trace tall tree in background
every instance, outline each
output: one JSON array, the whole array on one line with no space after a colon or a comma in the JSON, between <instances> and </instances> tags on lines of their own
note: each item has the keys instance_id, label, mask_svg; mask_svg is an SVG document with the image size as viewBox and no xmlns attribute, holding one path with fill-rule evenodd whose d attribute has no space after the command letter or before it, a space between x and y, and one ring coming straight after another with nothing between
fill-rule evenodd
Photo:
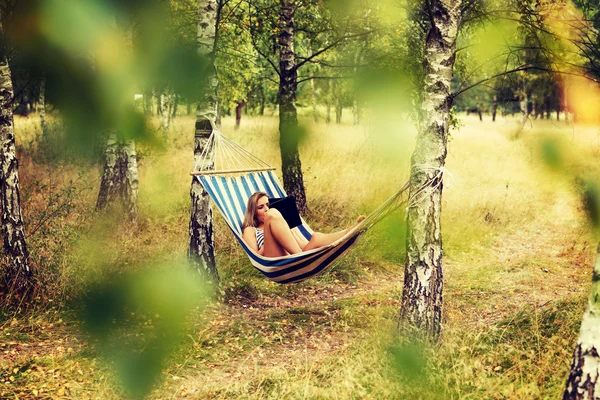
<instances>
[{"instance_id":1,"label":"tall tree in background","mask_svg":"<svg viewBox=\"0 0 600 400\"><path fill-rule=\"evenodd\" d=\"M2 227L4 251L8 261L5 276L5 284L8 292L19 297L29 294L32 287L32 271L29 264L29 258L23 227L21 211L18 166L16 155L13 119L13 89L9 64L4 50L0 60L0 88L1 98L0 137L1 148L0 155L0 193L2 205Z\"/></svg>"},{"instance_id":2,"label":"tall tree in background","mask_svg":"<svg viewBox=\"0 0 600 400\"><path fill-rule=\"evenodd\" d=\"M217 98L217 89L218 83L214 59L215 55L215 45L218 39L218 32L217 27L219 16L220 4L212 0L198 0L198 28L197 41L199 53L208 60L208 65L203 75L205 80L204 95L199 103L196 117L194 143L194 171L214 169L214 149L207 149L208 157L203 158L202 155L209 144L209 139L216 125L218 105ZM208 194L196 178L193 178L190 191L191 201L191 212L189 228L189 257L199 265L199 271L217 283L219 278L214 255L214 239L212 210Z\"/></svg>"},{"instance_id":3,"label":"tall tree in background","mask_svg":"<svg viewBox=\"0 0 600 400\"><path fill-rule=\"evenodd\" d=\"M169 132L170 126L173 101L174 96L168 86L167 84L161 91L159 98L160 103L161 123L161 129L163 137L163 140L167 140L169 136Z\"/></svg>"},{"instance_id":4,"label":"tall tree in background","mask_svg":"<svg viewBox=\"0 0 600 400\"><path fill-rule=\"evenodd\" d=\"M96 205L96 209L100 211L106 209L112 205L120 204L131 220L137 219L138 209L138 186L137 159L135 141L131 139L123 139L114 131L110 131L107 135L104 152L103 169L99 193Z\"/></svg>"},{"instance_id":5,"label":"tall tree in background","mask_svg":"<svg viewBox=\"0 0 600 400\"><path fill-rule=\"evenodd\" d=\"M38 106L37 104L40 119L42 132L44 132L47 130L46 117L46 104L45 95L46 79L43 75L40 80L40 84L38 102Z\"/></svg>"},{"instance_id":6,"label":"tall tree in background","mask_svg":"<svg viewBox=\"0 0 600 400\"><path fill-rule=\"evenodd\" d=\"M96 209L100 211L115 205L120 205L131 220L136 220L138 213L138 179L136 145L133 139L125 138L123 134L114 129L112 129L107 132L104 152L103 169L100 187L96 205ZM132 29L127 29L124 39L131 42ZM115 18L114 30L118 30ZM129 100L133 103L133 94Z\"/></svg>"},{"instance_id":7,"label":"tall tree in background","mask_svg":"<svg viewBox=\"0 0 600 400\"><path fill-rule=\"evenodd\" d=\"M307 212L306 197L298 147L300 136L296 106L298 84L317 77L305 76L299 79L299 72L308 64L325 65L324 56L348 41L370 34L370 30L366 30L361 26L355 27L345 21L342 27L336 26L330 12L319 2L296 2L292 0L279 0L279 21L272 21L272 11L275 5L270 3L253 2L251 8L255 10L250 12L250 26L252 42L256 52L273 67L279 78L278 100L279 108L280 148L282 160L282 171L284 187L288 194L295 196L299 212ZM277 50L279 57L278 63L270 59L270 54L276 54ZM302 26L297 27L296 18L299 14ZM313 67L312 73L321 70ZM301 46L296 47L299 42Z\"/></svg>"},{"instance_id":8,"label":"tall tree in background","mask_svg":"<svg viewBox=\"0 0 600 400\"><path fill-rule=\"evenodd\" d=\"M426 5L423 9L429 22L425 38L423 73L424 79L416 147L412 156L407 223L408 229L406 243L407 251L400 319L436 339L440 335L442 315L442 296L443 286L441 218L442 174L446 158L449 123L452 100L450 84L452 80L456 49L456 43L461 17L461 1L443 0L426 0Z\"/></svg>"},{"instance_id":9,"label":"tall tree in background","mask_svg":"<svg viewBox=\"0 0 600 400\"><path fill-rule=\"evenodd\" d=\"M282 161L282 172L284 183L284 188L288 195L294 196L299 211L304 214L308 211L302 171L298 147L299 133L296 105L297 75L296 55L294 49L294 20L295 6L292 0L280 0L280 27L278 39L279 49L279 75L280 79L279 92L279 116L280 146Z\"/></svg>"}]
</instances>

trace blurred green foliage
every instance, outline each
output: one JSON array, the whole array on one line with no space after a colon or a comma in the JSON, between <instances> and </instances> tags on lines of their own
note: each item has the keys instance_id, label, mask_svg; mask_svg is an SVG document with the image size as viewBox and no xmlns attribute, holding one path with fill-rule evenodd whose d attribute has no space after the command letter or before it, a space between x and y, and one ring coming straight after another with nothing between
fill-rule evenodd
<instances>
[{"instance_id":1,"label":"blurred green foliage","mask_svg":"<svg viewBox=\"0 0 600 400\"><path fill-rule=\"evenodd\" d=\"M193 43L180 43L165 32L169 15L168 3L157 0L145 1L113 2L106 0L82 0L73 3L55 0L27 0L16 4L5 27L5 52L11 52L20 69L28 71L32 79L45 79L48 102L60 110L70 142L80 145L80 151L88 151L109 130L116 131L122 139L153 141L144 116L134 108L134 94L143 93L148 85L154 86L166 81L177 92L189 99L199 99L202 95L204 70L209 67L207 60L199 56Z\"/></svg>"},{"instance_id":2,"label":"blurred green foliage","mask_svg":"<svg viewBox=\"0 0 600 400\"><path fill-rule=\"evenodd\" d=\"M135 398L147 395L157 381L169 355L181 341L185 331L185 320L191 311L206 304L209 292L203 287L198 276L193 276L185 262L168 265L154 266L140 272L127 274L95 285L83 298L83 319L85 328L96 345L100 356L116 369L117 375L125 389Z\"/></svg>"}]
</instances>

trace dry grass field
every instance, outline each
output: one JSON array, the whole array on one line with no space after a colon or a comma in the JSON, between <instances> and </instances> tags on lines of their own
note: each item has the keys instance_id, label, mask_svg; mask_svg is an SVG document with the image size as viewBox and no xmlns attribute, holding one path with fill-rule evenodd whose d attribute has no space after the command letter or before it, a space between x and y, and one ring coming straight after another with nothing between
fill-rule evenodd
<instances>
[{"instance_id":1,"label":"dry grass field","mask_svg":"<svg viewBox=\"0 0 600 400\"><path fill-rule=\"evenodd\" d=\"M580 199L584 184L600 177L600 128L550 120L531 121L517 134L517 120L507 117L494 122L463 116L461 126L451 133L444 190L443 215L445 286L444 328L440 344L426 348L405 347L394 339L395 317L401 303L405 219L400 211L377 226L327 274L296 285L278 286L255 272L219 216L215 216L217 257L225 301L208 302L194 308L186 319L185 328L162 365L150 398L245 399L543 399L561 396L592 272L592 262L597 240L589 225ZM33 260L41 287L38 308L26 314L0 313L0 398L49 398L108 399L129 397L119 382L129 372L116 369L117 359L105 356L97 339L85 333L74 302L103 280L160 265L174 268L186 257L194 118L181 115L174 120L168 144L162 148L139 144L140 220L132 226L118 218L93 213L101 169L93 160L67 156L69 148L51 135L40 136L36 117L16 120L24 214ZM416 132L408 119L374 116L353 127L350 114L339 124L313 123L307 113L299 119L308 131L300 149L310 213L306 220L317 230L335 230L377 206L406 181ZM233 117L223 118L223 133L273 166L279 167L277 117L244 117L240 130L233 129ZM165 316L156 314L139 318L132 309L128 340L151 338Z\"/></svg>"}]
</instances>

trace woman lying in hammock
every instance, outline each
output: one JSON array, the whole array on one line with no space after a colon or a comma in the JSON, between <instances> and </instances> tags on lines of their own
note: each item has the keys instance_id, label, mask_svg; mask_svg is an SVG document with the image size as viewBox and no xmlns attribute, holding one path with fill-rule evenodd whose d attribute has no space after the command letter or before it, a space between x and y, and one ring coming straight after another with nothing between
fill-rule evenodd
<instances>
[{"instance_id":1,"label":"woman lying in hammock","mask_svg":"<svg viewBox=\"0 0 600 400\"><path fill-rule=\"evenodd\" d=\"M308 242L295 231L290 229L287 223L278 210L269 208L268 194L261 192L256 192L249 198L242 228L244 241L257 253L266 257L275 257L299 253L328 245L341 238L355 226L334 233L326 234L315 232ZM356 224L364 220L365 216L361 216L357 219Z\"/></svg>"}]
</instances>

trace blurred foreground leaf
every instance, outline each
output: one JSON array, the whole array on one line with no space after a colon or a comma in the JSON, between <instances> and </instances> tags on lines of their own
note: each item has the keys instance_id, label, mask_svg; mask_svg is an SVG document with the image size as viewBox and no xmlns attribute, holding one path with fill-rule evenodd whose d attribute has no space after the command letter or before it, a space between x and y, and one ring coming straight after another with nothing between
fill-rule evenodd
<instances>
[{"instance_id":1,"label":"blurred foreground leaf","mask_svg":"<svg viewBox=\"0 0 600 400\"><path fill-rule=\"evenodd\" d=\"M135 397L144 397L159 379L161 371L165 366L166 360L183 336L185 328L185 320L192 309L203 306L208 298L208 290L202 287L198 279L192 275L185 263L156 267L151 270L131 274L96 285L87 295L83 302L85 326L93 341L97 342L100 355L110 364L114 365L119 379L126 390Z\"/></svg>"},{"instance_id":2,"label":"blurred foreground leaf","mask_svg":"<svg viewBox=\"0 0 600 400\"><path fill-rule=\"evenodd\" d=\"M427 378L427 361L425 353L421 345L408 343L395 346L390 349L390 353L394 367L401 377L407 379L408 382L412 383L416 383L416 381L424 382Z\"/></svg>"},{"instance_id":3,"label":"blurred foreground leaf","mask_svg":"<svg viewBox=\"0 0 600 400\"><path fill-rule=\"evenodd\" d=\"M598 227L600 224L600 188L596 182L585 182L582 197L583 204L587 214L594 227Z\"/></svg>"},{"instance_id":4,"label":"blurred foreground leaf","mask_svg":"<svg viewBox=\"0 0 600 400\"><path fill-rule=\"evenodd\" d=\"M549 138L542 141L542 157L544 162L550 167L554 169L557 169L562 167L563 162L560 149L557 141L553 140Z\"/></svg>"}]
</instances>

